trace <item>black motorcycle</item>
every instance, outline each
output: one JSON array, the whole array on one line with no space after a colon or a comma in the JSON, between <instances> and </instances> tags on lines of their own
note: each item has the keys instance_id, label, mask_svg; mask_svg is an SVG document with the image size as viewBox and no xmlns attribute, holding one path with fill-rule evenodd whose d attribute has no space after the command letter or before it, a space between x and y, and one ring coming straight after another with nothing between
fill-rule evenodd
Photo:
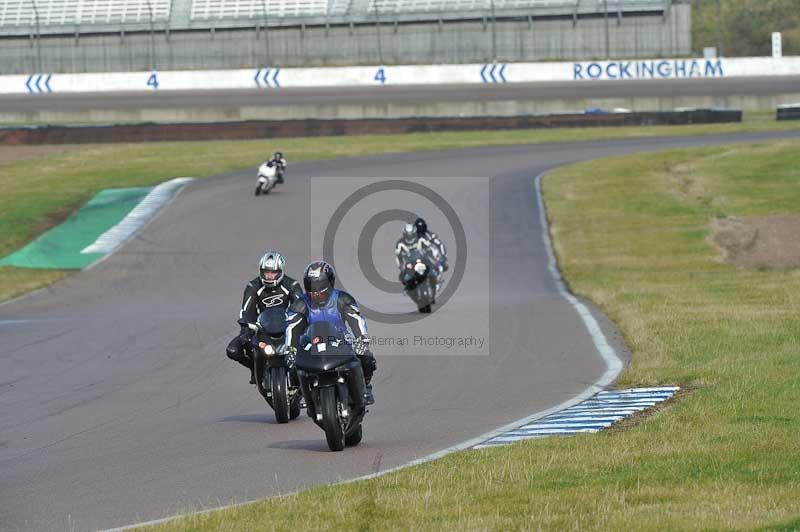
<instances>
[{"instance_id":1,"label":"black motorcycle","mask_svg":"<svg viewBox=\"0 0 800 532\"><path fill-rule=\"evenodd\" d=\"M325 431L328 447L333 451L341 451L346 446L357 446L362 439L362 423L366 410L364 371L351 343L339 335L333 326L326 322L319 322L311 325L300 340L296 361L296 369L303 395L306 401L308 415Z\"/></svg>"},{"instance_id":2,"label":"black motorcycle","mask_svg":"<svg viewBox=\"0 0 800 532\"><path fill-rule=\"evenodd\" d=\"M438 284L438 271L434 268L432 260L425 254L418 250L414 249L406 257L398 278L404 287L404 291L416 304L420 313L431 313L431 306L435 302Z\"/></svg>"},{"instance_id":3,"label":"black motorcycle","mask_svg":"<svg viewBox=\"0 0 800 532\"><path fill-rule=\"evenodd\" d=\"M296 375L291 369L284 343L285 339L286 314L283 308L275 307L264 311L259 316L256 324L245 324L255 333L251 343L251 352L254 364L254 374L258 390L274 411L278 423L286 423L291 419L296 419L300 413L302 397Z\"/></svg>"}]
</instances>

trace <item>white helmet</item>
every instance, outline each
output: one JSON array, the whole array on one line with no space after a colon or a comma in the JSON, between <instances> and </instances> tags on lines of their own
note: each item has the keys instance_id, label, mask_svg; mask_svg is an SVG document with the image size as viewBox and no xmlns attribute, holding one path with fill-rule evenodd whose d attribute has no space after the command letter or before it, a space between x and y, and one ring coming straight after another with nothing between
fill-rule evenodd
<instances>
[{"instance_id":1,"label":"white helmet","mask_svg":"<svg viewBox=\"0 0 800 532\"><path fill-rule=\"evenodd\" d=\"M276 287L282 280L284 276L285 264L285 260L281 253L273 249L268 249L259 261L260 278L265 286Z\"/></svg>"},{"instance_id":2,"label":"white helmet","mask_svg":"<svg viewBox=\"0 0 800 532\"><path fill-rule=\"evenodd\" d=\"M417 238L417 233L415 225L407 223L403 228L403 239L406 244L411 244L415 242Z\"/></svg>"}]
</instances>

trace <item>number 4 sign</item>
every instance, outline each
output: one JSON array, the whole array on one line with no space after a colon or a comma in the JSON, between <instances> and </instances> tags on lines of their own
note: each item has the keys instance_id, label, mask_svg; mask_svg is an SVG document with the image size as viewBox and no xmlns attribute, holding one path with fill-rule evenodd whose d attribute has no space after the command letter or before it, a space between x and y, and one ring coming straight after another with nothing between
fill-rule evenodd
<instances>
[{"instance_id":1,"label":"number 4 sign","mask_svg":"<svg viewBox=\"0 0 800 532\"><path fill-rule=\"evenodd\" d=\"M146 85L150 87L152 87L153 90L157 90L159 86L158 77L157 72L153 71L147 81Z\"/></svg>"}]
</instances>

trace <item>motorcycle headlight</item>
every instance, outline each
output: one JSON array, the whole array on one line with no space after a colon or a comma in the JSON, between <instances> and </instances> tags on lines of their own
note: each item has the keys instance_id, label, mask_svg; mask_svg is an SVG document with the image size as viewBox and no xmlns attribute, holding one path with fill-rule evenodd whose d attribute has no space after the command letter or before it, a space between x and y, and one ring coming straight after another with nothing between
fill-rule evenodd
<instances>
[{"instance_id":1,"label":"motorcycle headlight","mask_svg":"<svg viewBox=\"0 0 800 532\"><path fill-rule=\"evenodd\" d=\"M263 342L260 342L259 346L261 347L266 355L270 356L275 354L275 350L273 346L271 344Z\"/></svg>"},{"instance_id":2,"label":"motorcycle headlight","mask_svg":"<svg viewBox=\"0 0 800 532\"><path fill-rule=\"evenodd\" d=\"M420 262L415 264L414 269L417 274L422 275L427 271L427 266L423 263Z\"/></svg>"}]
</instances>

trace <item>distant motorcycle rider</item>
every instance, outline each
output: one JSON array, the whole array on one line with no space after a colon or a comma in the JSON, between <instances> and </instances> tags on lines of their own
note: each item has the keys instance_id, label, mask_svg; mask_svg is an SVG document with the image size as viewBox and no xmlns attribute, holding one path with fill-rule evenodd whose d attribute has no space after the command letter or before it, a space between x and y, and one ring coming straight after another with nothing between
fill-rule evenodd
<instances>
[{"instance_id":1,"label":"distant motorcycle rider","mask_svg":"<svg viewBox=\"0 0 800 532\"><path fill-rule=\"evenodd\" d=\"M302 289L298 281L285 274L285 258L277 251L269 248L259 260L259 276L248 283L244 290L242 306L239 315L239 320L249 323L255 323L260 313L268 308L279 307L286 309L294 302L302 298ZM249 348L252 337L252 331L245 325L241 325L240 333L227 345L226 353L229 358L238 362L251 370L251 384L256 384L253 373L253 361L249 352Z\"/></svg>"},{"instance_id":2,"label":"distant motorcycle rider","mask_svg":"<svg viewBox=\"0 0 800 532\"><path fill-rule=\"evenodd\" d=\"M367 325L354 298L348 293L335 288L335 271L331 265L323 261L314 261L305 270L303 280L305 291L302 297L291 304L288 311L288 319L286 331L286 345L296 352L299 340L311 324L322 321L330 323L344 337L351 337L353 341L353 348L362 365L366 386L366 396L367 404L374 404L371 382L372 376L377 366L374 355L369 351L369 338L367 334Z\"/></svg>"},{"instance_id":3,"label":"distant motorcycle rider","mask_svg":"<svg viewBox=\"0 0 800 532\"><path fill-rule=\"evenodd\" d=\"M419 217L414 222L418 237L430 243L437 251L436 255L438 259L440 270L443 272L449 269L447 258L446 248L444 244L435 233L429 231L426 221L423 218Z\"/></svg>"},{"instance_id":4,"label":"distant motorcycle rider","mask_svg":"<svg viewBox=\"0 0 800 532\"><path fill-rule=\"evenodd\" d=\"M281 151L276 151L269 162L273 163L276 168L277 183L284 183L284 174L287 167L287 162Z\"/></svg>"},{"instance_id":5,"label":"distant motorcycle rider","mask_svg":"<svg viewBox=\"0 0 800 532\"><path fill-rule=\"evenodd\" d=\"M416 224L404 224L402 236L398 241L395 248L396 262L399 269L406 261L409 254L414 249L418 250L430 258L436 266L436 273L437 277L442 273L448 269L447 260L444 244L440 241L436 235L427 231L427 226L422 218L418 218Z\"/></svg>"}]
</instances>

